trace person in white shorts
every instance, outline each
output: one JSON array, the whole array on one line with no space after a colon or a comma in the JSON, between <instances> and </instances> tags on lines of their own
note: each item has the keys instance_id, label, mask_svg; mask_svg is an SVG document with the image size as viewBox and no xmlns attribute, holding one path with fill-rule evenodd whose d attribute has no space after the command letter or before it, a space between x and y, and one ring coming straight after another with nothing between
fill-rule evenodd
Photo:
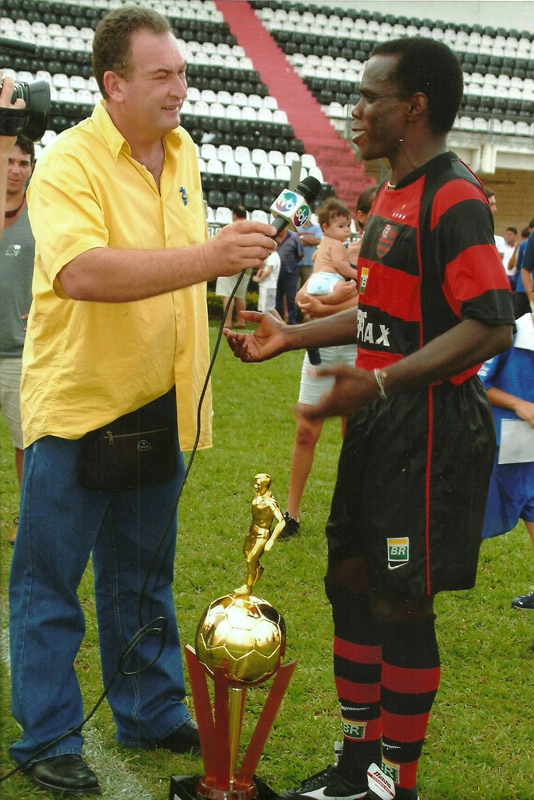
<instances>
[{"instance_id":1,"label":"person in white shorts","mask_svg":"<svg viewBox=\"0 0 534 800\"><path fill-rule=\"evenodd\" d=\"M264 264L252 278L253 281L259 284L258 311L263 312L274 311L276 302L276 291L281 262L280 257L276 251L269 255Z\"/></svg>"}]
</instances>

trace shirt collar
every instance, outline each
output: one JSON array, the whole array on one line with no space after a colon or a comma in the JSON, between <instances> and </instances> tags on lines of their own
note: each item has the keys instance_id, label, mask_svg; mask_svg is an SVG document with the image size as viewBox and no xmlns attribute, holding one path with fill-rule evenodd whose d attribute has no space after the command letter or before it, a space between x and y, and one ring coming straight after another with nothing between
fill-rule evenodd
<instances>
[{"instance_id":1,"label":"shirt collar","mask_svg":"<svg viewBox=\"0 0 534 800\"><path fill-rule=\"evenodd\" d=\"M118 158L121 152L131 155L131 149L129 143L116 127L105 107L105 102L102 98L96 105L92 113L91 118L96 127L106 142L114 159ZM164 142L173 142L174 146L179 146L182 140L181 133L181 128L176 128L165 135Z\"/></svg>"}]
</instances>

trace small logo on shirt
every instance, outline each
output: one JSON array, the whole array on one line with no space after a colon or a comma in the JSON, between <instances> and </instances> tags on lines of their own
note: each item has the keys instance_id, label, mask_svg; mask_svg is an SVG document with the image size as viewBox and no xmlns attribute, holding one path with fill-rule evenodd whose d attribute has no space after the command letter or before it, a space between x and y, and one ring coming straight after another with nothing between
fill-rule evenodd
<instances>
[{"instance_id":1,"label":"small logo on shirt","mask_svg":"<svg viewBox=\"0 0 534 800\"><path fill-rule=\"evenodd\" d=\"M404 537L400 538L387 538L388 558L388 568L390 571L403 566L409 562L409 537Z\"/></svg>"},{"instance_id":2,"label":"small logo on shirt","mask_svg":"<svg viewBox=\"0 0 534 800\"><path fill-rule=\"evenodd\" d=\"M20 253L23 247L19 244L13 244L9 246L8 246L5 251L5 256L8 257L17 257Z\"/></svg>"},{"instance_id":3,"label":"small logo on shirt","mask_svg":"<svg viewBox=\"0 0 534 800\"><path fill-rule=\"evenodd\" d=\"M184 186L180 186L180 192L182 199L183 205L187 207L188 201L188 196L186 190Z\"/></svg>"},{"instance_id":4,"label":"small logo on shirt","mask_svg":"<svg viewBox=\"0 0 534 800\"><path fill-rule=\"evenodd\" d=\"M398 227L394 226L389 223L387 223L384 227L377 243L377 255L380 260L389 252L395 241L398 233Z\"/></svg>"},{"instance_id":5,"label":"small logo on shirt","mask_svg":"<svg viewBox=\"0 0 534 800\"><path fill-rule=\"evenodd\" d=\"M366 285L369 275L369 268L363 267L361 271L360 277L360 281L359 292L362 296L364 294Z\"/></svg>"}]
</instances>

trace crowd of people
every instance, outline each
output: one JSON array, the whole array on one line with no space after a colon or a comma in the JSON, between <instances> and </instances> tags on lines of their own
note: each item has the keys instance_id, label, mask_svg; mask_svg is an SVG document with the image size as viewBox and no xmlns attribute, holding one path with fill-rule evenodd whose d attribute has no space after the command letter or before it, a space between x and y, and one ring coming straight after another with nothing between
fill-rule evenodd
<instances>
[{"instance_id":1,"label":"crowd of people","mask_svg":"<svg viewBox=\"0 0 534 800\"><path fill-rule=\"evenodd\" d=\"M285 793L285 798L377 799L380 781L397 800L418 800L417 772L429 717L440 683L440 659L435 627L434 595L474 586L481 539L507 532L522 518L534 537L534 459L513 462L506 453L505 424L519 422L534 428L534 329L532 324L534 233L518 243L512 226L500 242L494 235L494 197L448 148L447 139L462 100L463 80L460 61L445 44L425 38L401 38L377 44L369 56L352 113L353 140L363 160L385 159L390 165L389 181L362 194L355 213L360 237L350 245L351 210L334 197L316 209L317 223L300 233L252 220L235 207L233 222L208 239L199 169L192 139L180 125L180 112L187 94L186 59L167 19L155 10L127 5L109 12L96 27L91 60L102 98L89 118L60 135L35 163L31 141L0 135L1 403L13 441L22 494L10 576L10 648L13 716L21 731L9 754L40 788L67 797L99 795L99 778L83 757L82 695L74 663L83 638L84 614L76 590L92 557L102 673L119 743L129 748L162 748L175 753L200 752L198 729L188 710L172 584L177 534L177 501L184 476L184 451L211 444L210 394L198 421L197 409L209 363L206 283L216 280L225 304L225 336L234 354L245 363L260 362L290 350L305 349L286 512L276 508L275 538L290 538L300 531L299 509L324 419L342 418L342 444L326 533L328 552L325 585L334 623L334 677L344 738L339 762ZM141 637L135 655L142 668L116 676L123 653L145 622L154 617L166 619L165 638ZM231 295L242 272L260 285L259 312L240 309L233 329ZM158 468L144 469L138 438L150 442ZM19 370L11 379L17 397L8 406L6 360ZM5 79L0 106L11 104L12 81ZM517 608L534 608L534 594L513 599ZM245 591L257 581L258 565L253 559ZM529 306L520 315L517 297L522 291ZM158 580L144 580L148 563ZM15 260L19 283L8 273Z\"/></svg>"}]
</instances>

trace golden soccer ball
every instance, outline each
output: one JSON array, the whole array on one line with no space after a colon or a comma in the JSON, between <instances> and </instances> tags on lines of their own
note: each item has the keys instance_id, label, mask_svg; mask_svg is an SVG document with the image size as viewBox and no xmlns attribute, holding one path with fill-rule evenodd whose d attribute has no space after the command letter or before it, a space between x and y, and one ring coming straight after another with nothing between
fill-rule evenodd
<instances>
[{"instance_id":1,"label":"golden soccer ball","mask_svg":"<svg viewBox=\"0 0 534 800\"><path fill-rule=\"evenodd\" d=\"M224 667L227 675L233 685L241 687L260 684L273 675L279 668L285 651L286 634L284 621L280 614L266 601L252 595L248 596L229 594L217 599L210 604L200 619L195 638L195 647L197 658L212 677L215 667Z\"/></svg>"}]
</instances>

